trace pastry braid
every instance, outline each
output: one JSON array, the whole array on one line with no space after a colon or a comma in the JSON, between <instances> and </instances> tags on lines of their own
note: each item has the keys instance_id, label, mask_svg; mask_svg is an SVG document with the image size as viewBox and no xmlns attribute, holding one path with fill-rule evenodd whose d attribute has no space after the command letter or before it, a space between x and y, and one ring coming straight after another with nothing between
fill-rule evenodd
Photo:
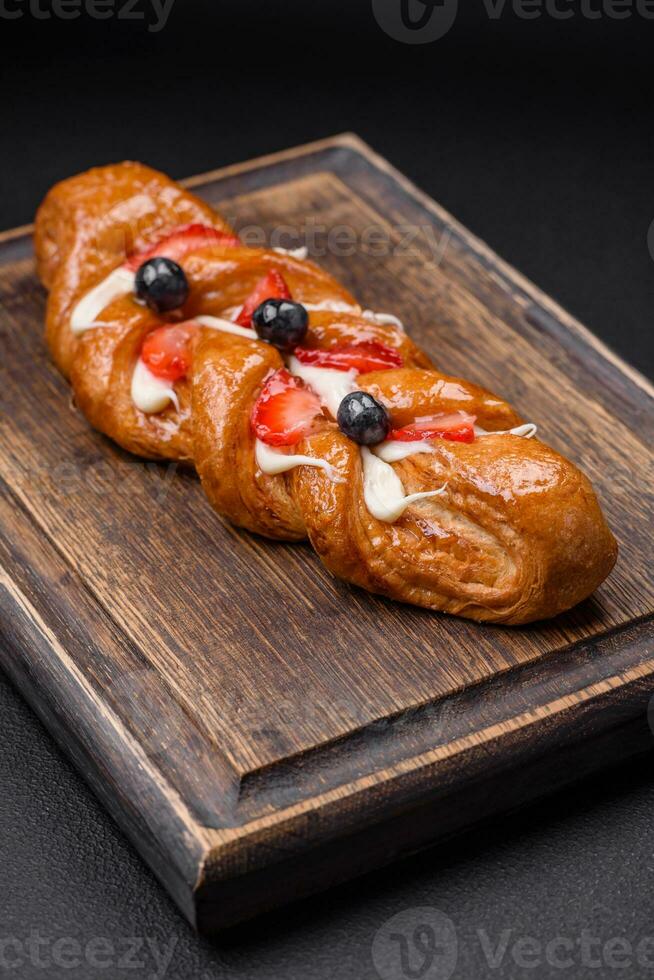
<instances>
[{"instance_id":1,"label":"pastry braid","mask_svg":"<svg viewBox=\"0 0 654 980\"><path fill-rule=\"evenodd\" d=\"M161 174L134 162L95 169L59 183L50 191L37 213L35 239L39 275L49 292L45 335L54 359L73 387L76 403L92 425L134 454L194 463L212 507L235 524L274 539L297 541L307 537L325 565L336 575L374 593L477 620L518 624L556 615L588 596L610 572L618 551L588 480L573 464L532 436L536 427L523 421L508 403L472 383L442 374L410 340L395 317L368 312L330 275L294 252L245 247L216 212Z\"/></svg>"}]
</instances>

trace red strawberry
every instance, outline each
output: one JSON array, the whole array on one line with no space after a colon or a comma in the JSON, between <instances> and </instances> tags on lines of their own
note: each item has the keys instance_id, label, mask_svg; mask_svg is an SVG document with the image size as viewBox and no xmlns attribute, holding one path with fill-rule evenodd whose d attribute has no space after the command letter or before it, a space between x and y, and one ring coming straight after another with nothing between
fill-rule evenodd
<instances>
[{"instance_id":1,"label":"red strawberry","mask_svg":"<svg viewBox=\"0 0 654 980\"><path fill-rule=\"evenodd\" d=\"M402 357L397 350L375 341L362 341L354 344L321 350L298 347L294 352L299 361L306 364L343 371L355 370L359 373L395 368L401 366L403 362Z\"/></svg>"},{"instance_id":2,"label":"red strawberry","mask_svg":"<svg viewBox=\"0 0 654 980\"><path fill-rule=\"evenodd\" d=\"M272 269L257 283L252 292L245 301L241 310L235 322L243 327L251 327L253 314L259 305L268 299L291 299L291 295L283 276L276 270Z\"/></svg>"},{"instance_id":3,"label":"red strawberry","mask_svg":"<svg viewBox=\"0 0 654 980\"><path fill-rule=\"evenodd\" d=\"M125 264L126 268L136 271L142 263L155 256L165 257L178 262L191 252L212 245L237 246L241 244L238 238L209 226L201 224L188 224L177 228L167 235L143 251L130 257Z\"/></svg>"},{"instance_id":4,"label":"red strawberry","mask_svg":"<svg viewBox=\"0 0 654 980\"><path fill-rule=\"evenodd\" d=\"M253 408L251 420L253 430L259 439L272 446L283 446L296 444L311 430L314 420L322 411L319 397L298 378L292 375L285 368L277 371L268 378Z\"/></svg>"},{"instance_id":5,"label":"red strawberry","mask_svg":"<svg viewBox=\"0 0 654 980\"><path fill-rule=\"evenodd\" d=\"M418 419L399 429L392 429L388 437L390 440L409 441L427 440L439 438L468 443L473 442L475 437L474 430L475 416L462 412L457 412L449 414L436 415Z\"/></svg>"},{"instance_id":6,"label":"red strawberry","mask_svg":"<svg viewBox=\"0 0 654 980\"><path fill-rule=\"evenodd\" d=\"M159 327L148 333L143 343L141 354L141 358L151 373L160 378L173 382L185 377L188 372L191 361L191 340L197 330L197 325L191 321L183 323Z\"/></svg>"}]
</instances>

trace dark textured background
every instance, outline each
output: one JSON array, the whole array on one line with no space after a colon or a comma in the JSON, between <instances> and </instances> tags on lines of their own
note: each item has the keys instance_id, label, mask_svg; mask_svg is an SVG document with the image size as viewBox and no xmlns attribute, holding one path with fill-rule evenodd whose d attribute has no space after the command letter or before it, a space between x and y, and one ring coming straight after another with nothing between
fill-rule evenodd
<instances>
[{"instance_id":1,"label":"dark textured background","mask_svg":"<svg viewBox=\"0 0 654 980\"><path fill-rule=\"evenodd\" d=\"M651 316L654 297L654 265L646 242L654 215L652 90L654 21L584 17L578 3L572 20L521 20L507 8L497 21L486 17L482 0L466 0L449 35L429 46L403 46L381 33L367 0L228 0L177 0L165 30L149 34L143 21L0 19L1 228L29 222L37 202L52 182L90 165L133 156L180 177L347 129L356 131L496 249L647 374L654 374ZM617 969L605 951L601 966L581 965L584 932L595 964L601 944L620 936L633 946L654 932L651 759L624 766L441 848L244 928L215 945L196 940L128 845L16 695L0 680L0 977L145 980L157 970L145 940L177 944L166 976L178 980L225 978L240 980L374 980L370 943L386 919L406 909L432 905L453 919L459 933L458 977L654 977L654 963ZM510 954L515 940L527 935L545 942L564 936L575 943L573 967L519 967ZM116 950L111 968L52 966L53 942L68 938L83 944L107 936ZM8 969L16 948L2 944L9 937L25 940L46 936L41 962ZM504 938L509 948L497 970L485 960L480 933L495 947ZM130 937L142 938L141 966L117 965ZM57 946L64 962L75 961L75 947Z\"/></svg>"}]
</instances>

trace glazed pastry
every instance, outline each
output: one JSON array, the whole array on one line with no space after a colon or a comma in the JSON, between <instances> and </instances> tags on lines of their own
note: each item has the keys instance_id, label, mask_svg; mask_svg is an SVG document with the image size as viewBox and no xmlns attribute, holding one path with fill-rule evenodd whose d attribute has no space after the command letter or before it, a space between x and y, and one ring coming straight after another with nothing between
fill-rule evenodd
<instances>
[{"instance_id":1,"label":"glazed pastry","mask_svg":"<svg viewBox=\"0 0 654 980\"><path fill-rule=\"evenodd\" d=\"M332 573L377 594L478 620L518 625L558 614L590 595L612 569L618 551L588 479L569 461L535 438L536 425L524 421L508 403L472 383L443 374L411 341L394 315L368 312L332 277L298 253L246 247L217 213L164 176L135 162L95 169L56 185L37 213L35 240L39 274L49 291L46 336L55 361L71 382L77 404L92 424L131 452L153 459L175 459L195 465L212 506L235 524L274 539L294 541L306 538Z\"/></svg>"}]
</instances>

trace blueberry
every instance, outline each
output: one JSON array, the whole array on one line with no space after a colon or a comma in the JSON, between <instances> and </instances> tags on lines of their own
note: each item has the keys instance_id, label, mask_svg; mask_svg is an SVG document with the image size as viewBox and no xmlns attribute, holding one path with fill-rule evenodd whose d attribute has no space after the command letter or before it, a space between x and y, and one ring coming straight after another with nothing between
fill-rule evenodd
<instances>
[{"instance_id":1,"label":"blueberry","mask_svg":"<svg viewBox=\"0 0 654 980\"><path fill-rule=\"evenodd\" d=\"M252 324L259 338L283 351L290 351L304 339L308 328L308 314L304 306L299 303L284 299L267 299L258 306L252 315Z\"/></svg>"},{"instance_id":2,"label":"blueberry","mask_svg":"<svg viewBox=\"0 0 654 980\"><path fill-rule=\"evenodd\" d=\"M372 445L382 442L387 436L390 429L390 421L386 408L371 395L362 391L355 391L345 396L338 407L337 420L339 427L343 433L355 442L362 445Z\"/></svg>"},{"instance_id":3,"label":"blueberry","mask_svg":"<svg viewBox=\"0 0 654 980\"><path fill-rule=\"evenodd\" d=\"M135 289L137 297L144 301L150 309L158 313L165 313L179 308L185 303L189 293L189 286L183 269L174 261L165 257L153 257L142 264L137 271L135 279Z\"/></svg>"}]
</instances>

